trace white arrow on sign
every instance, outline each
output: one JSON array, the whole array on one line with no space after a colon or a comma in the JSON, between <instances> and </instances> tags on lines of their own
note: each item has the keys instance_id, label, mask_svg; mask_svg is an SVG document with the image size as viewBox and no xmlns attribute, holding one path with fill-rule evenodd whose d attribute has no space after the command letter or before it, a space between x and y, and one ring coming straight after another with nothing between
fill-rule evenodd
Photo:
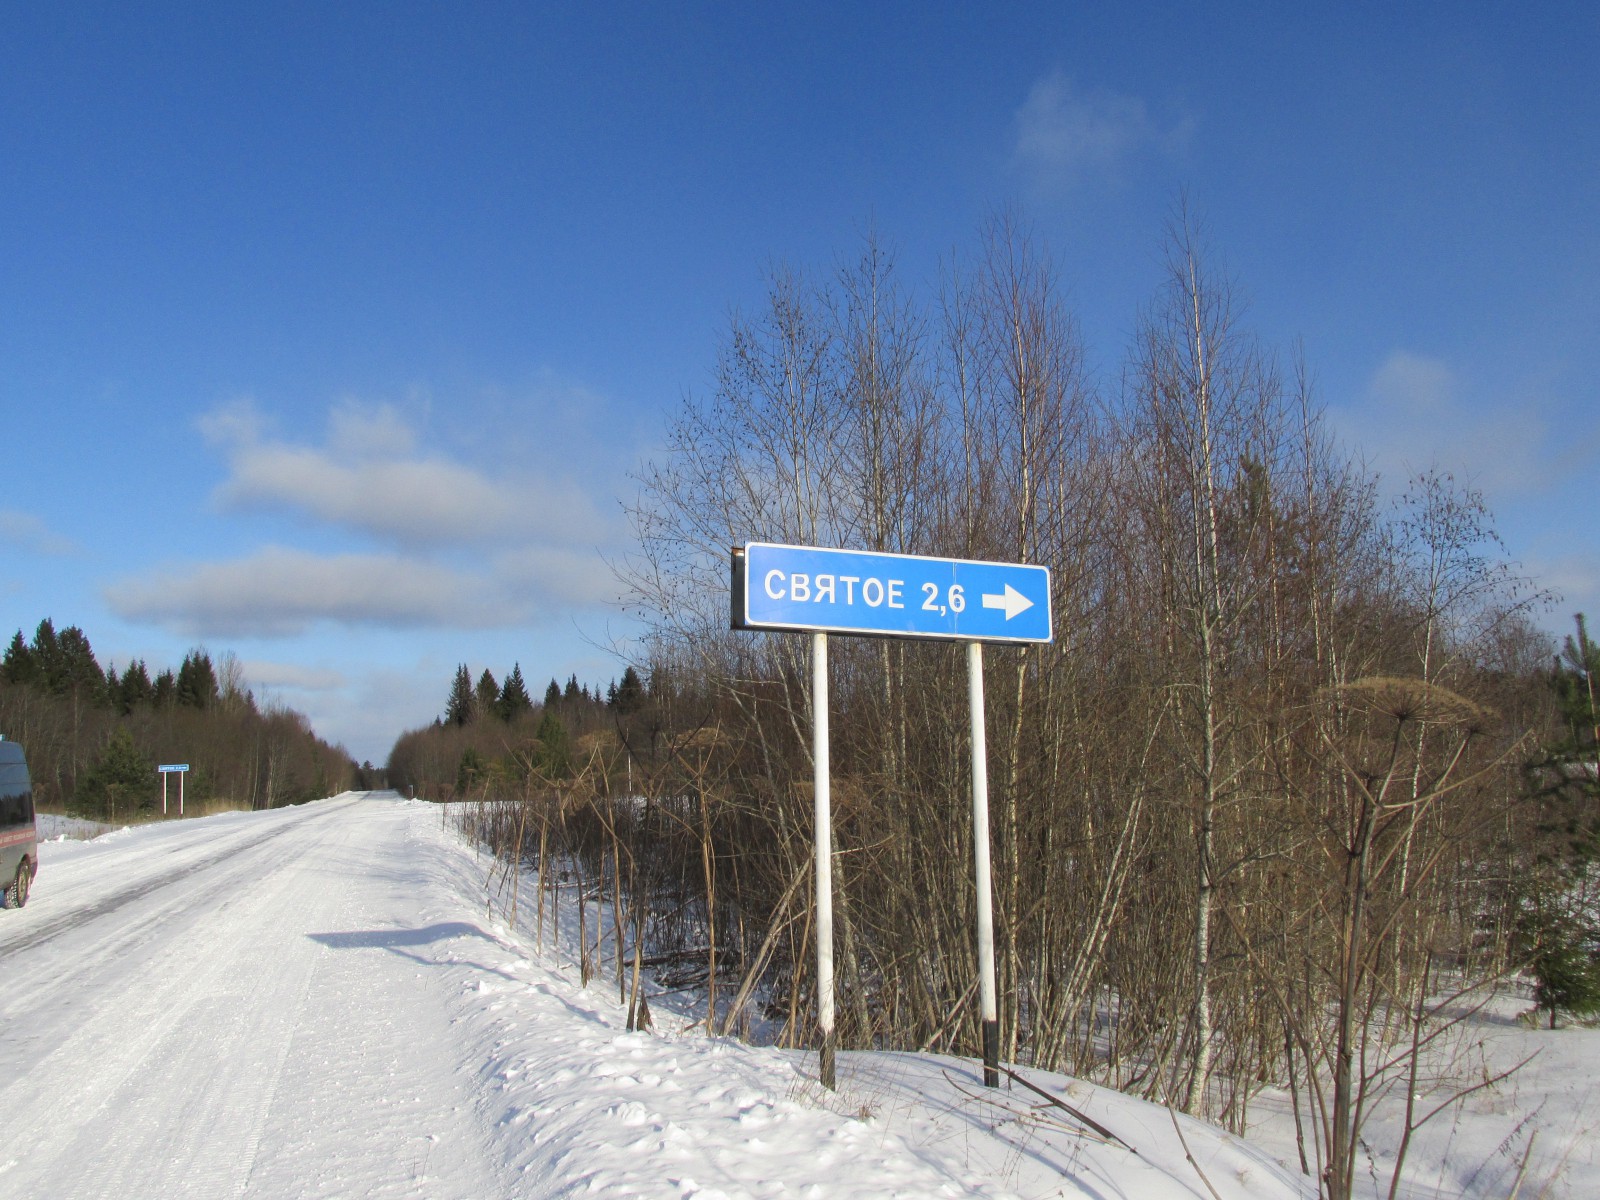
<instances>
[{"instance_id":1,"label":"white arrow on sign","mask_svg":"<svg viewBox=\"0 0 1600 1200\"><path fill-rule=\"evenodd\" d=\"M982 606L987 609L1003 609L1007 621L1034 606L1034 602L1015 590L1010 584L1006 584L1002 594L990 594L986 593L982 595Z\"/></svg>"}]
</instances>

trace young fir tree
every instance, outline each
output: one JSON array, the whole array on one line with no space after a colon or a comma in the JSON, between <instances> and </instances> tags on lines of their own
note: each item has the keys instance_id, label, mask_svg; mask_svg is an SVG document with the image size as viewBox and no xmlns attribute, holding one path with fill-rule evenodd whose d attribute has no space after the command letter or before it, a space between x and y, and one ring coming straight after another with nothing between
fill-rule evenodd
<instances>
[{"instance_id":1,"label":"young fir tree","mask_svg":"<svg viewBox=\"0 0 1600 1200\"><path fill-rule=\"evenodd\" d=\"M472 719L475 700L471 678L467 666L463 663L458 666L448 697L443 719L445 723L463 727Z\"/></svg>"},{"instance_id":2,"label":"young fir tree","mask_svg":"<svg viewBox=\"0 0 1600 1200\"><path fill-rule=\"evenodd\" d=\"M1535 909L1527 924L1535 943L1531 966L1536 981L1535 998L1538 1007L1548 1013L1549 1027L1555 1030L1558 1013L1565 1012L1577 1016L1600 1014L1600 948L1597 944L1598 933L1569 912Z\"/></svg>"},{"instance_id":3,"label":"young fir tree","mask_svg":"<svg viewBox=\"0 0 1600 1200\"><path fill-rule=\"evenodd\" d=\"M546 707L535 735L539 744L539 767L549 778L558 779L566 777L571 772L570 751L570 741L565 726L554 708Z\"/></svg>"},{"instance_id":4,"label":"young fir tree","mask_svg":"<svg viewBox=\"0 0 1600 1200\"><path fill-rule=\"evenodd\" d=\"M519 664L514 664L513 670L504 682L499 699L499 714L502 720L508 723L512 722L523 713L531 711L532 702L525 685Z\"/></svg>"},{"instance_id":5,"label":"young fir tree","mask_svg":"<svg viewBox=\"0 0 1600 1200\"><path fill-rule=\"evenodd\" d=\"M147 811L153 806L157 788L154 766L138 750L127 727L117 727L101 755L79 782L75 796L76 807L82 812L114 819L135 809Z\"/></svg>"},{"instance_id":6,"label":"young fir tree","mask_svg":"<svg viewBox=\"0 0 1600 1200\"><path fill-rule=\"evenodd\" d=\"M468 747L462 754L458 764L458 770L456 782L456 794L458 798L467 796L484 778L487 772L486 765L481 754L474 747Z\"/></svg>"}]
</instances>

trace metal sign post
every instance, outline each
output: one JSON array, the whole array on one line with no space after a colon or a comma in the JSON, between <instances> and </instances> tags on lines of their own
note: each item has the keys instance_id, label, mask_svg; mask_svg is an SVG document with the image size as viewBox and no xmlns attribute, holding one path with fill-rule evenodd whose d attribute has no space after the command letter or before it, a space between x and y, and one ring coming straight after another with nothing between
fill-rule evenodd
<instances>
[{"instance_id":1,"label":"metal sign post","mask_svg":"<svg viewBox=\"0 0 1600 1200\"><path fill-rule=\"evenodd\" d=\"M163 815L167 815L167 776L175 772L179 777L179 815L183 816L184 792L184 776L190 769L189 764L164 764L157 767L162 779Z\"/></svg>"},{"instance_id":2,"label":"metal sign post","mask_svg":"<svg viewBox=\"0 0 1600 1200\"><path fill-rule=\"evenodd\" d=\"M749 542L732 553L731 625L736 629L760 631L810 631L813 638L812 674L820 1081L831 1090L835 1085L835 1007L833 961L827 654L827 633L967 642L968 651L974 858L984 1084L993 1088L999 1084L999 1044L982 651L983 642L1033 644L1053 641L1050 570L1037 566Z\"/></svg>"},{"instance_id":3,"label":"metal sign post","mask_svg":"<svg viewBox=\"0 0 1600 1200\"><path fill-rule=\"evenodd\" d=\"M832 852L828 699L827 634L819 631L812 634L813 653L812 660L815 872L817 925L819 1060L821 1083L830 1090L836 1088L835 1056L836 1052L831 863Z\"/></svg>"},{"instance_id":4,"label":"metal sign post","mask_svg":"<svg viewBox=\"0 0 1600 1200\"><path fill-rule=\"evenodd\" d=\"M967 643L971 749L971 764L977 932L980 982L981 1030L985 1086L995 1087L999 1084L998 1059L999 1036L992 905L992 883L985 710L983 679L982 644L975 641Z\"/></svg>"}]
</instances>

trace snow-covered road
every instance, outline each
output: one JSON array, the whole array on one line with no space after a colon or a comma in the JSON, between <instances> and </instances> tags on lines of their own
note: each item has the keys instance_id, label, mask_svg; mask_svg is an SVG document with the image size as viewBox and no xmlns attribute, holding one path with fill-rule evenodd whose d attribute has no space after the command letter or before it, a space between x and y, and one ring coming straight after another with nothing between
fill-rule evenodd
<instances>
[{"instance_id":1,"label":"snow-covered road","mask_svg":"<svg viewBox=\"0 0 1600 1200\"><path fill-rule=\"evenodd\" d=\"M380 794L348 795L294 809L159 823L82 842L47 842L29 907L0 916L0 1197L467 1197L644 1196L680 1199L1073 1196L1207 1197L1210 1190L1186 1162L1165 1110L1059 1078L1045 1081L1116 1128L1140 1153L1085 1137L1021 1094L978 1095L973 1064L924 1056L844 1055L838 1095L818 1091L808 1057L685 1032L626 1033L615 993L599 982L586 990L484 905L487 864L444 825L440 807ZM1307 1184L1238 1140L1187 1121L1191 1146L1224 1197L1304 1196Z\"/></svg>"},{"instance_id":2,"label":"snow-covered road","mask_svg":"<svg viewBox=\"0 0 1600 1200\"><path fill-rule=\"evenodd\" d=\"M0 922L0 1109L6 1115L0 1150L0 1193L17 1196L510 1195L512 1186L496 1179L452 1032L447 996L424 950L477 932L466 926L417 927L414 919L427 865L407 853L407 815L400 805L347 797L302 808L125 831L95 843L46 845L40 886L29 906Z\"/></svg>"}]
</instances>

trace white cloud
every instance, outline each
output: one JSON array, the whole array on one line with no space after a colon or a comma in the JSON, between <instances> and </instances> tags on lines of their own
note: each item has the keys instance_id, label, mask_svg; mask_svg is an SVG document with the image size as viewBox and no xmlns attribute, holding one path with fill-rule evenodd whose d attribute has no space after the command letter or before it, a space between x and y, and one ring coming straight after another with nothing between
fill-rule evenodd
<instances>
[{"instance_id":1,"label":"white cloud","mask_svg":"<svg viewBox=\"0 0 1600 1200\"><path fill-rule=\"evenodd\" d=\"M286 438L247 400L209 412L199 423L203 435L227 457L228 474L213 496L222 509L281 509L321 528L318 553L279 544L228 559L170 565L118 580L104 591L108 602L124 618L179 630L187 636L287 638L318 628L489 630L541 624L613 601L616 588L603 554L616 554L621 518L605 516L579 483L589 483L588 460L555 434L541 437L533 453L516 438L531 436L522 411L477 418L457 445L476 440L480 457L519 465L495 474L437 449L420 427L394 406L343 402L332 409L321 438ZM262 685L311 689L314 679L261 676ZM366 550L367 538L384 544L376 553ZM535 463L559 465L540 474Z\"/></svg>"},{"instance_id":2,"label":"white cloud","mask_svg":"<svg viewBox=\"0 0 1600 1200\"><path fill-rule=\"evenodd\" d=\"M201 423L202 432L229 455L230 475L214 495L223 508L273 508L297 512L318 522L351 529L407 547L534 541L568 545L599 542L610 536L611 528L579 488L539 478L498 479L441 455L416 454L416 433L397 410L387 404L368 408L347 401L331 412L327 441L320 447L268 439L260 417L248 403L237 403L206 416Z\"/></svg>"},{"instance_id":3,"label":"white cloud","mask_svg":"<svg viewBox=\"0 0 1600 1200\"><path fill-rule=\"evenodd\" d=\"M197 423L202 434L208 441L216 445L247 444L259 440L264 430L263 418L248 399L239 399L200 417Z\"/></svg>"},{"instance_id":4,"label":"white cloud","mask_svg":"<svg viewBox=\"0 0 1600 1200\"><path fill-rule=\"evenodd\" d=\"M517 624L533 617L533 605L509 601L495 584L439 565L396 556L351 554L320 556L281 547L268 547L247 558L184 568L115 583L105 590L109 607L126 619L161 624L192 636L292 636L322 622L353 626L483 628Z\"/></svg>"},{"instance_id":5,"label":"white cloud","mask_svg":"<svg viewBox=\"0 0 1600 1200\"><path fill-rule=\"evenodd\" d=\"M1166 128L1156 121L1141 98L1104 89L1079 89L1060 70L1036 82L1015 115L1014 161L1043 192L1065 192L1091 180L1121 182L1136 158L1149 153L1168 156L1178 153L1191 137L1193 122L1187 118Z\"/></svg>"},{"instance_id":6,"label":"white cloud","mask_svg":"<svg viewBox=\"0 0 1600 1200\"><path fill-rule=\"evenodd\" d=\"M1507 498L1543 491L1564 472L1563 461L1552 449L1550 425L1534 403L1469 404L1463 397L1460 379L1445 361L1397 349L1378 367L1360 400L1333 413L1346 439L1395 487L1415 473L1435 466L1449 470L1492 497Z\"/></svg>"},{"instance_id":7,"label":"white cloud","mask_svg":"<svg viewBox=\"0 0 1600 1200\"><path fill-rule=\"evenodd\" d=\"M241 665L245 677L253 688L280 688L309 692L335 691L344 687L347 682L345 675L333 670L299 665L258 660L245 660Z\"/></svg>"},{"instance_id":8,"label":"white cloud","mask_svg":"<svg viewBox=\"0 0 1600 1200\"><path fill-rule=\"evenodd\" d=\"M177 567L115 582L104 591L109 606L125 619L161 625L195 637L290 637L322 624L393 629L492 629L535 623L559 613L605 605L615 599L616 585L609 567L597 552L565 549L525 548L495 556L487 572L471 572L416 557L374 554L320 555L271 545L245 558ZM251 676L265 685L311 687L311 680Z\"/></svg>"},{"instance_id":9,"label":"white cloud","mask_svg":"<svg viewBox=\"0 0 1600 1200\"><path fill-rule=\"evenodd\" d=\"M277 506L299 509L321 521L347 526L403 543L474 541L503 532L517 511L513 499L470 470L439 461L339 463L322 451L272 444L245 447L232 457L233 476L216 495L228 507Z\"/></svg>"},{"instance_id":10,"label":"white cloud","mask_svg":"<svg viewBox=\"0 0 1600 1200\"><path fill-rule=\"evenodd\" d=\"M54 533L39 517L15 510L0 509L0 541L29 552L52 557L63 557L77 553L79 548L71 540Z\"/></svg>"},{"instance_id":11,"label":"white cloud","mask_svg":"<svg viewBox=\"0 0 1600 1200\"><path fill-rule=\"evenodd\" d=\"M416 442L415 433L393 406L385 405L366 407L352 401L346 401L335 408L329 418L329 448L335 455L378 460L406 457L414 452Z\"/></svg>"},{"instance_id":12,"label":"white cloud","mask_svg":"<svg viewBox=\"0 0 1600 1200\"><path fill-rule=\"evenodd\" d=\"M519 590L531 590L554 599L577 605L596 605L610 603L618 597L618 583L610 567L597 551L561 548L528 547L500 554L494 561L495 574L504 586Z\"/></svg>"},{"instance_id":13,"label":"white cloud","mask_svg":"<svg viewBox=\"0 0 1600 1200\"><path fill-rule=\"evenodd\" d=\"M340 693L305 697L305 708L319 734L344 746L358 758L383 765L399 733L428 724L442 711L452 668L430 663L411 669L379 669L360 674Z\"/></svg>"}]
</instances>

